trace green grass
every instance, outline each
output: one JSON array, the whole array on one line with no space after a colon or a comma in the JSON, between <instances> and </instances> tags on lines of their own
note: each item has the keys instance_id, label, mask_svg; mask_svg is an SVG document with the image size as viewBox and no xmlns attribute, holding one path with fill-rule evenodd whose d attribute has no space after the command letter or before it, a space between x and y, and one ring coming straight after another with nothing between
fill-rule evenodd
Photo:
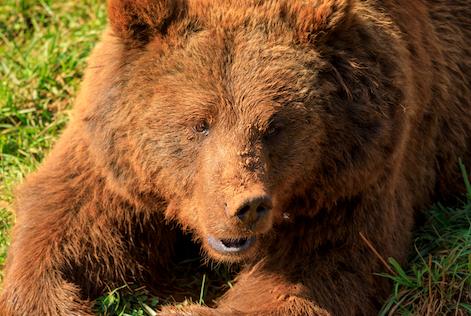
<instances>
[{"instance_id":1,"label":"green grass","mask_svg":"<svg viewBox=\"0 0 471 316\"><path fill-rule=\"evenodd\" d=\"M428 220L425 226L418 231L414 245L415 253L410 266L406 271L393 259L388 259L395 274L385 276L394 281L394 290L390 298L381 311L381 315L471 315L471 200L467 200L460 208L448 208L438 204L428 212Z\"/></svg>"},{"instance_id":2,"label":"green grass","mask_svg":"<svg viewBox=\"0 0 471 316\"><path fill-rule=\"evenodd\" d=\"M145 288L131 289L126 285L111 291L106 295L101 297L97 300L97 310L98 314L124 316L128 315L137 316L143 316L150 313L156 308L159 303L159 299L155 297L150 296Z\"/></svg>"},{"instance_id":3,"label":"green grass","mask_svg":"<svg viewBox=\"0 0 471 316\"><path fill-rule=\"evenodd\" d=\"M86 63L86 59L104 27L106 20L104 1L95 0L75 1L1 0L0 5L0 267L4 264L10 229L14 220L11 210L11 205L14 185L18 184L25 175L35 169L54 143L68 119L68 111L71 107ZM395 261L389 260L394 273L384 276L394 280L394 291L382 311L382 315L464 315L471 314L471 188L467 197L460 207L451 209L437 204L428 214L426 224L417 234L415 245L416 250L408 267L400 267ZM150 310L172 300L152 297L145 289L131 286L123 286L100 298L97 303L97 310L104 315L151 315ZM215 286L213 280L221 275L202 272L191 286L201 289L199 295L192 299L198 303L204 303L208 289Z\"/></svg>"},{"instance_id":4,"label":"green grass","mask_svg":"<svg viewBox=\"0 0 471 316\"><path fill-rule=\"evenodd\" d=\"M471 315L471 186L465 166L461 164L462 174L467 191L460 206L449 208L437 203L433 208L425 213L426 222L416 233L414 244L415 252L410 261L410 265L406 271L392 258L388 259L394 273L384 276L391 279L394 283L394 289L392 295L383 307L380 315Z\"/></svg>"}]
</instances>

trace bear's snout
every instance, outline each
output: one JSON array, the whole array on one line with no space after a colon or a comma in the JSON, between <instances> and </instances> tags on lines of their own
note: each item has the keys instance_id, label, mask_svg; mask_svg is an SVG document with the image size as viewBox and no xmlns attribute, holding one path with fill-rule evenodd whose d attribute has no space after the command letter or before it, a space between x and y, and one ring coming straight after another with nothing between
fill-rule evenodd
<instances>
[{"instance_id":1,"label":"bear's snout","mask_svg":"<svg viewBox=\"0 0 471 316\"><path fill-rule=\"evenodd\" d=\"M257 224L265 219L271 210L272 206L271 196L264 194L258 194L254 195L242 196L239 200L232 203L232 207L226 203L225 211L228 216L235 219L246 227L252 230L256 229Z\"/></svg>"},{"instance_id":2,"label":"bear's snout","mask_svg":"<svg viewBox=\"0 0 471 316\"><path fill-rule=\"evenodd\" d=\"M202 230L203 234L202 238L209 254L215 256L218 260L233 261L249 257L255 253L260 245L258 241L261 236L267 233L271 230L273 224L274 210L273 197L260 185L247 186L244 191L232 196L226 194L224 206L224 213L213 211L204 212L204 214L212 214L213 216L205 217ZM211 209L215 210L221 209L213 204Z\"/></svg>"},{"instance_id":3,"label":"bear's snout","mask_svg":"<svg viewBox=\"0 0 471 316\"><path fill-rule=\"evenodd\" d=\"M238 194L225 196L224 211L226 224L233 229L241 231L242 235L250 234L251 235L256 235L265 233L271 228L272 208L273 208L272 197L261 184L258 184L246 187L243 191Z\"/></svg>"}]
</instances>

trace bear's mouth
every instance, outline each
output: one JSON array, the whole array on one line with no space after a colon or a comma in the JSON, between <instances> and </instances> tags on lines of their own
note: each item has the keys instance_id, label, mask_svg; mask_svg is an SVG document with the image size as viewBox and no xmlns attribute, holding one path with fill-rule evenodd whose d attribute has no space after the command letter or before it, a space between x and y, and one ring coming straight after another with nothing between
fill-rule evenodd
<instances>
[{"instance_id":1,"label":"bear's mouth","mask_svg":"<svg viewBox=\"0 0 471 316\"><path fill-rule=\"evenodd\" d=\"M251 237L237 238L223 239L219 239L210 235L208 238L208 242L211 247L218 252L226 254L237 254L243 252L251 247L254 243L256 239L256 236Z\"/></svg>"}]
</instances>

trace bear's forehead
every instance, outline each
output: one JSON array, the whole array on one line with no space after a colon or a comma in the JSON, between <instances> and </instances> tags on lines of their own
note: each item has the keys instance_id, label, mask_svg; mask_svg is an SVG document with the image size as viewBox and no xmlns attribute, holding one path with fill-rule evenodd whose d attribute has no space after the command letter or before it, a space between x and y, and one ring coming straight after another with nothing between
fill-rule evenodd
<instances>
[{"instance_id":1,"label":"bear's forehead","mask_svg":"<svg viewBox=\"0 0 471 316\"><path fill-rule=\"evenodd\" d=\"M255 109L248 116L269 116L272 111L290 104L304 104L307 98L312 99L317 76L324 64L316 50L296 44L296 36L286 23L279 19L280 1L216 1L210 1L189 1L188 16L182 21L177 21L170 28L167 35L163 37L157 36L146 48L146 58L135 67L141 70L130 76L138 76L145 75L147 84L148 77L154 87L153 102L169 111L177 104L179 112L183 107L195 116L204 116L206 111L219 108L239 110Z\"/></svg>"},{"instance_id":2,"label":"bear's forehead","mask_svg":"<svg viewBox=\"0 0 471 316\"><path fill-rule=\"evenodd\" d=\"M280 22L286 8L285 2L281 1L242 0L238 1L222 0L218 1L204 0L192 0L187 2L188 8L188 16L196 19L206 25L217 26L224 28L230 28L240 26L250 27L251 25L258 24L262 22L268 23L272 26Z\"/></svg>"},{"instance_id":3,"label":"bear's forehead","mask_svg":"<svg viewBox=\"0 0 471 316\"><path fill-rule=\"evenodd\" d=\"M200 87L231 90L243 97L249 92L258 93L264 92L275 95L290 90L291 97L303 89L308 83L312 83L314 77L323 66L322 61L316 50L297 44L298 39L295 31L283 17L287 5L285 1L253 0L229 1L190 0L186 2L188 7L184 20L174 22L165 38L159 37L149 48L150 53L160 50L162 42L169 41L172 48L156 58L156 75L163 83L167 78L177 84L191 82L196 88Z\"/></svg>"},{"instance_id":4,"label":"bear's forehead","mask_svg":"<svg viewBox=\"0 0 471 316\"><path fill-rule=\"evenodd\" d=\"M202 30L194 34L181 46L168 51L164 56L156 56L153 64L145 69L153 68L157 87L165 91L171 99L191 96L191 99L199 98L208 105L210 99L220 99L223 94L224 99L236 104L283 103L294 101L298 98L303 98L316 79L318 73L322 67L322 62L315 50L302 49L295 47L283 39L278 39L257 30L248 30L244 29L229 31L219 28ZM152 49L148 52L152 57Z\"/></svg>"},{"instance_id":5,"label":"bear's forehead","mask_svg":"<svg viewBox=\"0 0 471 316\"><path fill-rule=\"evenodd\" d=\"M281 42L274 42L259 34L247 33L230 34L214 30L206 30L194 35L182 48L169 51L167 55L155 62L155 102L161 104L178 104L187 108L204 110L213 108L230 107L245 109L252 108L262 111L268 111L292 103L303 102L312 91L311 86L316 79L318 68L312 66L313 61L317 60L317 55L313 52L307 54L285 44Z\"/></svg>"}]
</instances>

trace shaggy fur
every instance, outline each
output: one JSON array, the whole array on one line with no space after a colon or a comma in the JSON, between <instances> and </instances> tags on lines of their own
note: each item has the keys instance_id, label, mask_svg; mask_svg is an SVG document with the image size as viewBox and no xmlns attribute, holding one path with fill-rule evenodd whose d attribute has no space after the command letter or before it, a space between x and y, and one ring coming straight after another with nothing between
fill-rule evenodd
<instances>
[{"instance_id":1,"label":"shaggy fur","mask_svg":"<svg viewBox=\"0 0 471 316\"><path fill-rule=\"evenodd\" d=\"M177 252L175 223L193 234L207 256L219 262L241 263L242 269L236 283L213 308L190 305L179 312L194 315L375 315L389 291L388 281L373 274L385 270L362 236L385 258L393 257L403 263L407 255L416 211L430 204L431 200L459 192L458 158L462 157L469 170L471 115L471 7L466 0L393 1L329 0L295 1L109 0L110 25L92 55L71 123L44 164L19 187L16 203L17 217L0 304L1 315L92 315L90 300L110 286L121 285L124 281L152 282L168 272L170 259ZM257 236L254 245L236 255L215 250L208 241L211 236L222 240ZM249 200L251 208L246 217L241 216L241 206ZM160 311L163 315L178 311L170 306Z\"/></svg>"}]
</instances>

